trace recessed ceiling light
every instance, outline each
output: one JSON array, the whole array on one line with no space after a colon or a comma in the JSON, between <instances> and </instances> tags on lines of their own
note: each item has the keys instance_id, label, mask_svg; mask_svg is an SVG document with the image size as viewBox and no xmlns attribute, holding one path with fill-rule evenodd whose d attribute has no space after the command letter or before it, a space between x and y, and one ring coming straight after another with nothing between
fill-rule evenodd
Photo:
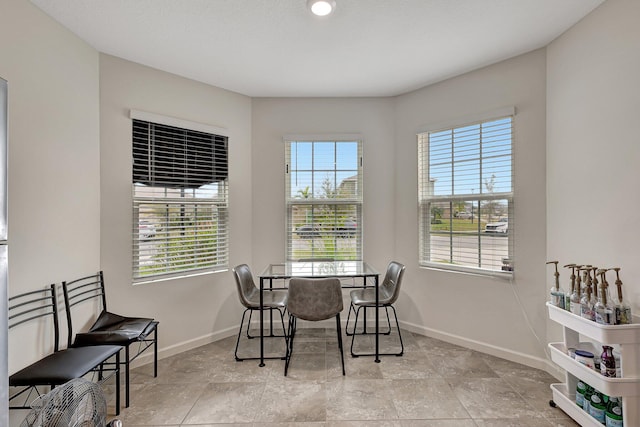
<instances>
[{"instance_id":1,"label":"recessed ceiling light","mask_svg":"<svg viewBox=\"0 0 640 427\"><path fill-rule=\"evenodd\" d=\"M307 5L313 14L320 16L326 16L332 13L336 6L336 0L307 0Z\"/></svg>"}]
</instances>

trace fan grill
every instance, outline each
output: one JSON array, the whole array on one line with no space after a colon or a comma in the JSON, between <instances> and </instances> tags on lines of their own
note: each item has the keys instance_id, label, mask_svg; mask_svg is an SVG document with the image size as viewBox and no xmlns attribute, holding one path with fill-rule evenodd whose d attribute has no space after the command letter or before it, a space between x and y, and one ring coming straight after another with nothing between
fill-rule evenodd
<instances>
[{"instance_id":1,"label":"fan grill","mask_svg":"<svg viewBox=\"0 0 640 427\"><path fill-rule=\"evenodd\" d=\"M107 407L103 391L98 384L78 377L54 389L37 399L32 405L32 409L22 423L20 427L105 427Z\"/></svg>"}]
</instances>

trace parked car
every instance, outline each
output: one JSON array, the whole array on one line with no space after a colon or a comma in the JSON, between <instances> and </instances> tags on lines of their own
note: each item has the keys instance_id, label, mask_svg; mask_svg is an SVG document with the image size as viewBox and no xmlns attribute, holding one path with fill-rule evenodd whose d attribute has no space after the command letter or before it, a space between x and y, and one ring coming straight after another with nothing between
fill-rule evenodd
<instances>
[{"instance_id":1,"label":"parked car","mask_svg":"<svg viewBox=\"0 0 640 427\"><path fill-rule=\"evenodd\" d=\"M139 238L142 240L149 239L155 237L156 233L156 227L148 221L144 220L143 220L139 222Z\"/></svg>"},{"instance_id":2,"label":"parked car","mask_svg":"<svg viewBox=\"0 0 640 427\"><path fill-rule=\"evenodd\" d=\"M491 223L487 223L485 227L485 232L490 233L501 233L506 234L508 231L508 219L506 218L502 218L495 222Z\"/></svg>"},{"instance_id":3,"label":"parked car","mask_svg":"<svg viewBox=\"0 0 640 427\"><path fill-rule=\"evenodd\" d=\"M304 224L296 229L296 233L298 237L304 239L315 238L320 236L320 228L311 224Z\"/></svg>"},{"instance_id":4,"label":"parked car","mask_svg":"<svg viewBox=\"0 0 640 427\"><path fill-rule=\"evenodd\" d=\"M471 219L472 217L472 216L471 212L466 212L457 212L455 216L456 218L461 219Z\"/></svg>"},{"instance_id":5,"label":"parked car","mask_svg":"<svg viewBox=\"0 0 640 427\"><path fill-rule=\"evenodd\" d=\"M357 223L354 219L349 219L341 226L337 226L335 229L337 237L347 238L356 236L357 230Z\"/></svg>"}]
</instances>

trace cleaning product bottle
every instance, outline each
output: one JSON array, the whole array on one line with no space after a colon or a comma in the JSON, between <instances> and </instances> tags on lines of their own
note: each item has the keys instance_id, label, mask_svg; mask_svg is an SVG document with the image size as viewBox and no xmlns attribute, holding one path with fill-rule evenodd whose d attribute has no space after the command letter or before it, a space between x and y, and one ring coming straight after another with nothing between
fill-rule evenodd
<instances>
[{"instance_id":1,"label":"cleaning product bottle","mask_svg":"<svg viewBox=\"0 0 640 427\"><path fill-rule=\"evenodd\" d=\"M554 274L555 278L555 286L551 287L550 294L550 303L555 306L564 309L565 307L565 294L564 290L560 286L559 282L558 261L550 261L545 264L554 264L555 270Z\"/></svg>"},{"instance_id":2,"label":"cleaning product bottle","mask_svg":"<svg viewBox=\"0 0 640 427\"><path fill-rule=\"evenodd\" d=\"M614 300L615 309L616 317L616 324L628 324L632 323L631 309L624 298L623 299L622 282L619 277L619 267L612 268L616 273L616 282L615 282L617 289L617 300Z\"/></svg>"}]
</instances>

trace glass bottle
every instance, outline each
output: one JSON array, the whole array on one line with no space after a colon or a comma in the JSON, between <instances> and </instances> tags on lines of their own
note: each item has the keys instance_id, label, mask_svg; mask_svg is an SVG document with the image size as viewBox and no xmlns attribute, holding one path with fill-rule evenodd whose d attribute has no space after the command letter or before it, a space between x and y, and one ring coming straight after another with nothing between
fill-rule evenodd
<instances>
[{"instance_id":1,"label":"glass bottle","mask_svg":"<svg viewBox=\"0 0 640 427\"><path fill-rule=\"evenodd\" d=\"M588 413L589 413L590 407L591 397L595 390L594 388L587 384L585 384L586 386L584 391L583 404L583 410Z\"/></svg>"},{"instance_id":2,"label":"glass bottle","mask_svg":"<svg viewBox=\"0 0 640 427\"><path fill-rule=\"evenodd\" d=\"M607 270L605 269L599 269L598 272L601 276L600 288L597 302L595 306L596 318L596 323L607 325L615 325L615 311L608 297L607 283L605 274Z\"/></svg>"},{"instance_id":3,"label":"glass bottle","mask_svg":"<svg viewBox=\"0 0 640 427\"><path fill-rule=\"evenodd\" d=\"M623 427L623 420L622 403L620 398L616 397L610 397L607 406L605 414L605 425L608 427Z\"/></svg>"},{"instance_id":4,"label":"glass bottle","mask_svg":"<svg viewBox=\"0 0 640 427\"><path fill-rule=\"evenodd\" d=\"M571 281L570 308L570 311L576 315L580 316L581 312L580 303L581 296L580 287L579 283L576 284L576 279L575 270L578 266L575 264L569 264L564 267L571 268L572 272L570 277ZM580 280L578 275L578 280Z\"/></svg>"},{"instance_id":5,"label":"glass bottle","mask_svg":"<svg viewBox=\"0 0 640 427\"><path fill-rule=\"evenodd\" d=\"M575 399L576 404L581 408L584 408L584 396L587 386L582 380L578 379L577 383Z\"/></svg>"},{"instance_id":6,"label":"glass bottle","mask_svg":"<svg viewBox=\"0 0 640 427\"><path fill-rule=\"evenodd\" d=\"M604 425L605 420L606 404L605 399L603 394L597 390L594 389L590 397L589 408L588 413L594 418Z\"/></svg>"},{"instance_id":7,"label":"glass bottle","mask_svg":"<svg viewBox=\"0 0 640 427\"><path fill-rule=\"evenodd\" d=\"M590 268L585 271L585 283L586 281L585 291L581 298L581 316L589 320L595 321L595 317L594 304L592 293L590 272Z\"/></svg>"},{"instance_id":8,"label":"glass bottle","mask_svg":"<svg viewBox=\"0 0 640 427\"><path fill-rule=\"evenodd\" d=\"M598 286L599 284L597 276L597 272L598 268L596 267L592 267L591 269L593 274L592 283L592 304L595 308L596 301L597 303L598 293ZM595 316L595 312L594 310L594 314Z\"/></svg>"},{"instance_id":9,"label":"glass bottle","mask_svg":"<svg viewBox=\"0 0 640 427\"><path fill-rule=\"evenodd\" d=\"M550 294L550 303L555 306L564 309L565 307L565 292L560 286L559 282L558 261L552 261L545 264L554 264L555 270L554 274L555 278L555 286L551 287Z\"/></svg>"},{"instance_id":10,"label":"glass bottle","mask_svg":"<svg viewBox=\"0 0 640 427\"><path fill-rule=\"evenodd\" d=\"M619 267L612 268L616 273L616 279L615 283L617 288L617 300L614 300L616 319L616 324L628 324L632 323L631 308L623 298L622 283L619 277Z\"/></svg>"},{"instance_id":11,"label":"glass bottle","mask_svg":"<svg viewBox=\"0 0 640 427\"><path fill-rule=\"evenodd\" d=\"M606 345L602 346L603 350L601 355L600 370L601 374L606 377L616 377L616 364L615 359L613 353L613 347Z\"/></svg>"}]
</instances>

